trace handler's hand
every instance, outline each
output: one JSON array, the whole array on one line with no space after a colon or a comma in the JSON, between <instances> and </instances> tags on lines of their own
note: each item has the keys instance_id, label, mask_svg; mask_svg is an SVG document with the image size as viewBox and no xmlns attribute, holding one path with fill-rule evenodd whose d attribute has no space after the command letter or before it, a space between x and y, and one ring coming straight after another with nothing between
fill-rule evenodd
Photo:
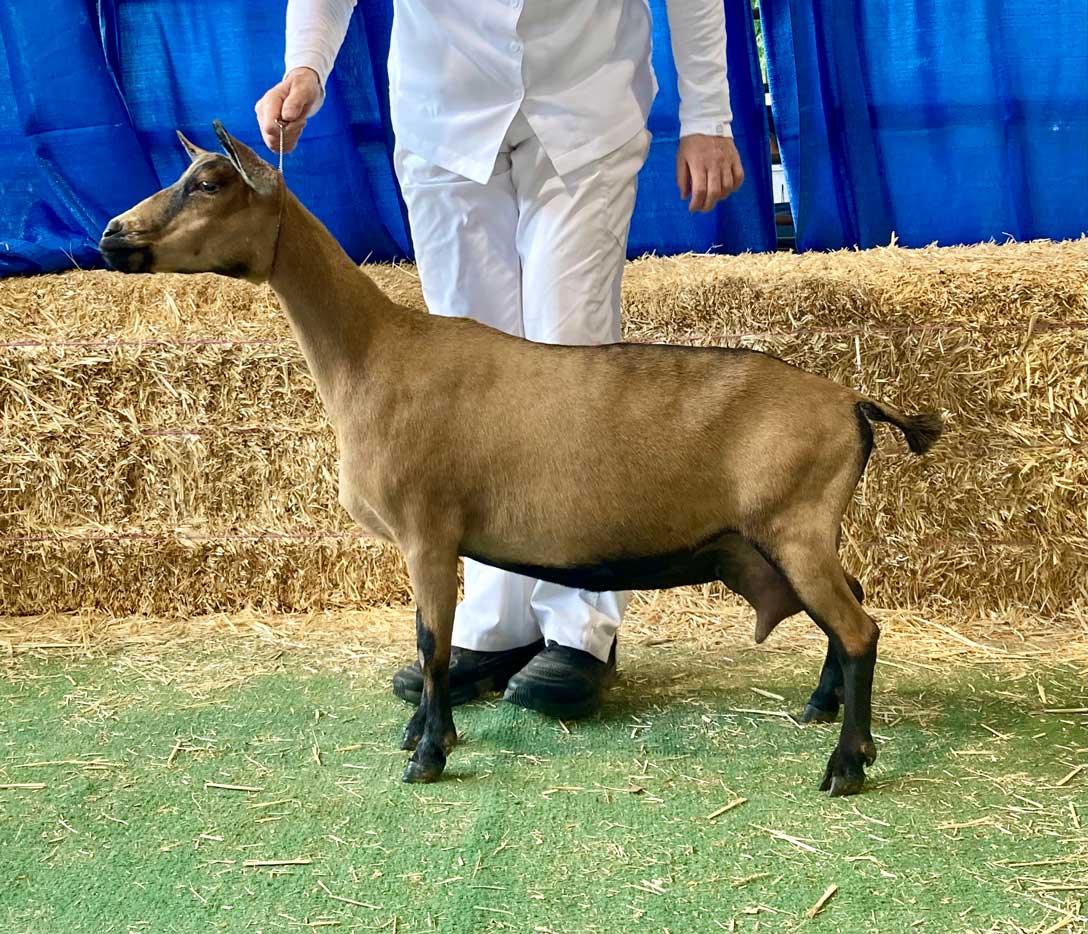
<instances>
[{"instance_id":1,"label":"handler's hand","mask_svg":"<svg viewBox=\"0 0 1088 934\"><path fill-rule=\"evenodd\" d=\"M677 182L682 200L690 197L689 212L702 212L710 210L719 201L727 197L741 186L745 175L733 138L699 134L691 134L680 139L677 156Z\"/></svg>"},{"instance_id":2,"label":"handler's hand","mask_svg":"<svg viewBox=\"0 0 1088 934\"><path fill-rule=\"evenodd\" d=\"M289 152L294 149L308 119L318 108L322 99L322 91L317 73L310 68L300 67L288 72L284 79L267 91L255 105L255 110L264 141L270 150L278 154L280 147L280 130L276 120L282 120L286 125L283 130L283 152Z\"/></svg>"}]
</instances>

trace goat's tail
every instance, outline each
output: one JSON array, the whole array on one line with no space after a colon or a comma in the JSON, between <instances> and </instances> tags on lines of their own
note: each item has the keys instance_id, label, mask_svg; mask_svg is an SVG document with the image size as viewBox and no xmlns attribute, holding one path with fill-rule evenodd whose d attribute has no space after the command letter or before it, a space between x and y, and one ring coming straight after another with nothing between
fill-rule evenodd
<instances>
[{"instance_id":1,"label":"goat's tail","mask_svg":"<svg viewBox=\"0 0 1088 934\"><path fill-rule=\"evenodd\" d=\"M869 420L887 422L896 426L904 435L911 452L920 455L926 453L940 437L942 432L942 418L936 413L922 413L909 416L888 405L868 399L864 399L858 403L858 408Z\"/></svg>"}]
</instances>

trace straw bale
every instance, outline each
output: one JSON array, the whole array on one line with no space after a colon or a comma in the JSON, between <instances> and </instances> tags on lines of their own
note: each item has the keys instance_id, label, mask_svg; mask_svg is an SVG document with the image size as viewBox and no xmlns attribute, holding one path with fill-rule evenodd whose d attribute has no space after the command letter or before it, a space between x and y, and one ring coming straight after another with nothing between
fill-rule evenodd
<instances>
[{"instance_id":1,"label":"straw bale","mask_svg":"<svg viewBox=\"0 0 1088 934\"><path fill-rule=\"evenodd\" d=\"M406 571L395 548L350 535L248 530L243 532L184 529L146 528L137 530L67 529L61 534L43 538L25 537L0 539L0 605L8 615L32 615L48 608L91 610L112 614L191 615L245 608L274 612L407 604L409 597Z\"/></svg>"},{"instance_id":2,"label":"straw bale","mask_svg":"<svg viewBox=\"0 0 1088 934\"><path fill-rule=\"evenodd\" d=\"M409 596L403 566L392 548L361 541L336 501L336 452L309 375L271 290L213 276L127 277L95 271L0 281L0 613L90 608L117 613L212 612L247 606L278 612L403 602ZM1060 615L1088 596L1088 251L1086 240L917 250L895 248L827 254L649 258L630 263L623 290L627 339L759 348L907 408L938 408L948 420L948 436L929 458L911 458L894 430L878 428L878 448L848 516L842 553L877 605L986 611L1020 607ZM378 266L367 269L397 301L422 311L418 278L411 266Z\"/></svg>"},{"instance_id":3,"label":"straw bale","mask_svg":"<svg viewBox=\"0 0 1088 934\"><path fill-rule=\"evenodd\" d=\"M94 524L117 527L152 521L166 526L211 525L222 527L296 527L300 530L346 532L354 526L337 502L335 439L331 431L296 423L254 427L210 426L197 428L108 430L95 424L80 432L48 429L0 439L0 483L7 492L0 501L0 533L12 534Z\"/></svg>"}]
</instances>

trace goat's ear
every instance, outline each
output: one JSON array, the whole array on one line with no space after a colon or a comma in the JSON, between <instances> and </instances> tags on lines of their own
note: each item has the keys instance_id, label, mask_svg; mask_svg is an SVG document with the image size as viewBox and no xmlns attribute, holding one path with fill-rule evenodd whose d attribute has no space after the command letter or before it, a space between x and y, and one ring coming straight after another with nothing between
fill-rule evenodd
<instances>
[{"instance_id":1,"label":"goat's ear","mask_svg":"<svg viewBox=\"0 0 1088 934\"><path fill-rule=\"evenodd\" d=\"M273 193L279 186L278 172L274 168L259 157L254 151L231 135L217 119L213 124L216 134L228 157L247 185L259 194L265 195Z\"/></svg>"},{"instance_id":2,"label":"goat's ear","mask_svg":"<svg viewBox=\"0 0 1088 934\"><path fill-rule=\"evenodd\" d=\"M207 154L207 150L201 148L190 141L185 136L180 130L175 130L178 138L187 152L191 160L195 162L200 156Z\"/></svg>"}]
</instances>

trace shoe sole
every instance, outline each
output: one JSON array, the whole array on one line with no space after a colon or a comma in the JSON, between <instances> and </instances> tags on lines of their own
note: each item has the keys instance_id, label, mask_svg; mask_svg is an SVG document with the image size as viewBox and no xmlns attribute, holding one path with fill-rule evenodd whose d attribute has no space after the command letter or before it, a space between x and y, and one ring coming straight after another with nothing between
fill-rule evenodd
<instances>
[{"instance_id":1,"label":"shoe sole","mask_svg":"<svg viewBox=\"0 0 1088 934\"><path fill-rule=\"evenodd\" d=\"M603 696L618 680L614 669L606 674L598 693L575 701L548 701L535 696L532 687L516 685L511 689L508 685L502 700L527 709L535 711L559 720L572 720L585 719L598 713L601 709Z\"/></svg>"},{"instance_id":2,"label":"shoe sole","mask_svg":"<svg viewBox=\"0 0 1088 934\"><path fill-rule=\"evenodd\" d=\"M534 695L532 689L521 687L516 687L506 690L503 697L504 701L526 709L535 711L558 720L575 720L588 718L601 710L601 699L599 695L576 701L564 702L547 702Z\"/></svg>"}]
</instances>

